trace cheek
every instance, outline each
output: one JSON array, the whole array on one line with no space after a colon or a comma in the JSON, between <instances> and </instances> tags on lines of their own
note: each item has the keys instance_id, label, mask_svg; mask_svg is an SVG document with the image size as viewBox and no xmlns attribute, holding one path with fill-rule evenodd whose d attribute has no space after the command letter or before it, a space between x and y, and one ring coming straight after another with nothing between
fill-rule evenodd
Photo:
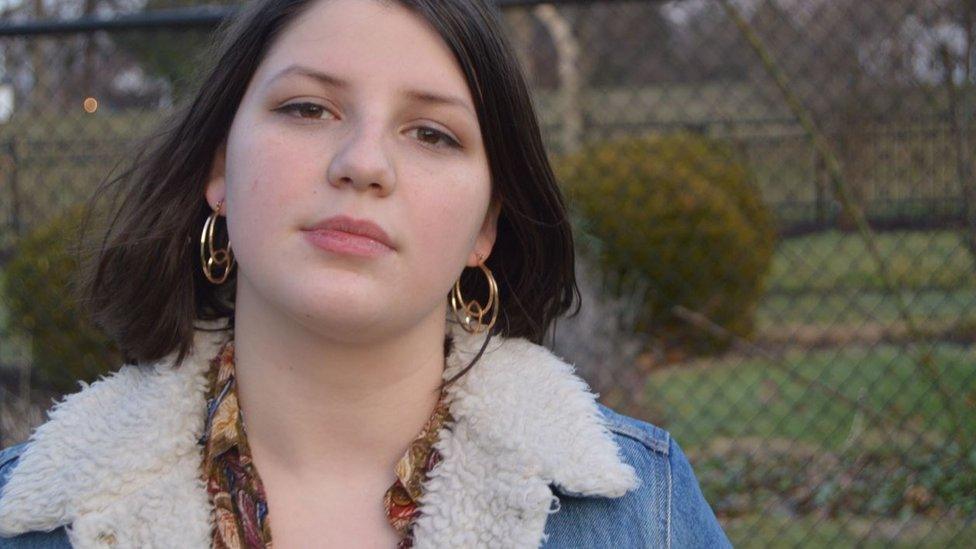
<instances>
[{"instance_id":1,"label":"cheek","mask_svg":"<svg viewBox=\"0 0 976 549\"><path fill-rule=\"evenodd\" d=\"M474 190L487 183L477 182L461 183L455 178L423 192L418 196L411 209L416 233L413 240L416 254L421 260L419 265L420 270L431 270L435 265L439 269L449 271L454 267L460 269L470 252L482 224L488 201L488 191L484 193Z\"/></svg>"},{"instance_id":2,"label":"cheek","mask_svg":"<svg viewBox=\"0 0 976 549\"><path fill-rule=\"evenodd\" d=\"M227 193L231 211L229 212L231 237L241 254L248 254L249 249L260 249L270 242L280 239L285 232L297 231L303 222L308 221L296 207L309 202L307 193L316 191L302 183L310 176L315 167L300 159L309 157L301 149L272 135L266 135L256 128L243 135L233 136L228 144L227 161Z\"/></svg>"}]
</instances>

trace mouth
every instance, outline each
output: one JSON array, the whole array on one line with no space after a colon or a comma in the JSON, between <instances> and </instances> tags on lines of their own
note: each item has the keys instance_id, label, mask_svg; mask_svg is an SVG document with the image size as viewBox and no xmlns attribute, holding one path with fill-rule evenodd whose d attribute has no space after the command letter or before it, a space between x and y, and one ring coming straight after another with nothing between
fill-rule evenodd
<instances>
[{"instance_id":1,"label":"mouth","mask_svg":"<svg viewBox=\"0 0 976 549\"><path fill-rule=\"evenodd\" d=\"M376 223L367 219L358 219L343 215L328 218L316 223L310 227L305 228L305 232L321 233L335 240L341 239L348 242L357 242L351 237L359 237L370 240L392 250L397 249L387 233ZM362 241L359 245L366 245Z\"/></svg>"},{"instance_id":2,"label":"mouth","mask_svg":"<svg viewBox=\"0 0 976 549\"><path fill-rule=\"evenodd\" d=\"M375 257L394 251L393 246L385 231L371 221L354 219L337 215L302 231L307 241L318 248L334 254L358 256L363 257Z\"/></svg>"},{"instance_id":3,"label":"mouth","mask_svg":"<svg viewBox=\"0 0 976 549\"><path fill-rule=\"evenodd\" d=\"M366 257L375 257L394 251L391 247L382 242L367 236L334 229L316 229L303 231L307 241L321 249L336 254Z\"/></svg>"}]
</instances>

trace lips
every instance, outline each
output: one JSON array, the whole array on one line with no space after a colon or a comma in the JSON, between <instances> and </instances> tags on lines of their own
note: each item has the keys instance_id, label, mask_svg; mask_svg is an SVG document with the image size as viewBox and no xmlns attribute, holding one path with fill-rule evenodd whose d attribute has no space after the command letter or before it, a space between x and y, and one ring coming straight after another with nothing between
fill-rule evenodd
<instances>
[{"instance_id":1,"label":"lips","mask_svg":"<svg viewBox=\"0 0 976 549\"><path fill-rule=\"evenodd\" d=\"M313 232L322 232L335 231L368 238L377 242L391 249L397 249L388 235L378 224L366 219L358 219L342 215L327 218L303 230Z\"/></svg>"}]
</instances>

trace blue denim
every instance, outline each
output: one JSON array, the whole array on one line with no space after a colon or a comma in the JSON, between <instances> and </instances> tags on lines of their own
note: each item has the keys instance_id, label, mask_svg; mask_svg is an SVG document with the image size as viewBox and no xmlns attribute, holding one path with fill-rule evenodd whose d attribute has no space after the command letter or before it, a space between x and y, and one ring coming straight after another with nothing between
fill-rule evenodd
<instances>
[{"instance_id":1,"label":"blue denim","mask_svg":"<svg viewBox=\"0 0 976 549\"><path fill-rule=\"evenodd\" d=\"M665 548L726 548L731 544L702 493L690 463L681 448L669 432L653 424L620 414L605 406L598 404L619 447L624 460L635 468L641 481L639 487L618 498L593 497L571 492L554 484L550 487L559 498L559 505L553 507L545 526L545 534L541 546L547 549L585 548L590 549ZM0 537L0 549L62 549L71 548L64 526L49 532L31 532L10 538ZM22 443L0 451L0 493L26 443Z\"/></svg>"},{"instance_id":2,"label":"blue denim","mask_svg":"<svg viewBox=\"0 0 976 549\"><path fill-rule=\"evenodd\" d=\"M10 538L0 537L0 549L60 549L69 548L70 544L64 526L49 532L30 532ZM18 460L19 456L29 443L25 442L0 450L0 494Z\"/></svg>"},{"instance_id":3,"label":"blue denim","mask_svg":"<svg viewBox=\"0 0 976 549\"><path fill-rule=\"evenodd\" d=\"M625 461L635 468L641 481L640 487L618 498L587 497L552 486L554 492L560 499L559 511L550 515L545 528L548 539L542 546L547 549L580 548L723 548L732 546L703 494L688 458L669 432L653 424L620 414L605 406L599 405Z\"/></svg>"}]
</instances>

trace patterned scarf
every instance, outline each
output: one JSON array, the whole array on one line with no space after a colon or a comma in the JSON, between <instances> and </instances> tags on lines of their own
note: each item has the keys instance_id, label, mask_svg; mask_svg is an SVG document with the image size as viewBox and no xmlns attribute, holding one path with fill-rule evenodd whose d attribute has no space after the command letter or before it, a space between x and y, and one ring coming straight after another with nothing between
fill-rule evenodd
<instances>
[{"instance_id":1,"label":"patterned scarf","mask_svg":"<svg viewBox=\"0 0 976 549\"><path fill-rule=\"evenodd\" d=\"M223 345L211 362L208 378L207 417L203 436L198 443L203 446L202 475L213 505L212 511L215 526L212 532L212 549L272 548L267 502L262 482L251 458L243 416L238 404L234 372L234 345L232 339ZM434 445L444 424L453 421L445 398L446 393L442 391L439 401L420 433L416 436L395 466L396 479L384 495L383 502L390 525L402 535L396 549L406 549L413 546L413 526L420 513L418 504L428 472L442 459Z\"/></svg>"}]
</instances>

